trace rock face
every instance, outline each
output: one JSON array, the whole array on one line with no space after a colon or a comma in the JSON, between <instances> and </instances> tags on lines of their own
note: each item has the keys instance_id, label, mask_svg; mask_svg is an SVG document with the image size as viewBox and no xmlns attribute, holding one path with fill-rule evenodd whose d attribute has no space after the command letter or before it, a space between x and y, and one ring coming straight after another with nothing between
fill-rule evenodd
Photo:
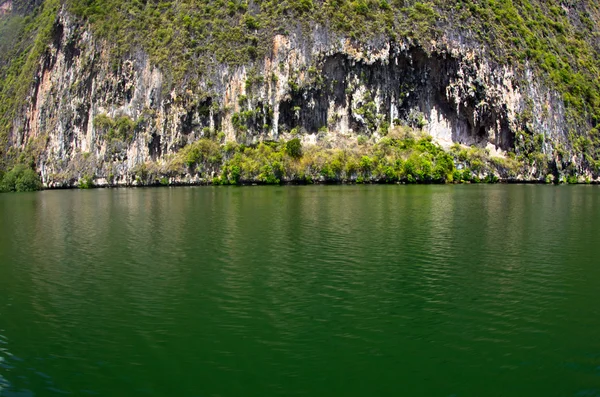
<instances>
[{"instance_id":1,"label":"rock face","mask_svg":"<svg viewBox=\"0 0 600 397\"><path fill-rule=\"evenodd\" d=\"M0 1L0 16L8 14L12 12L12 6L13 8L12 0L3 0L5 1Z\"/></svg>"},{"instance_id":2,"label":"rock face","mask_svg":"<svg viewBox=\"0 0 600 397\"><path fill-rule=\"evenodd\" d=\"M62 10L54 25L52 42L40 62L23 117L15 121L11 138L13 147L25 148L28 144L36 149L37 167L46 186L72 186L85 174L94 177L97 183L133 184L135 168L150 162L162 164L186 145L206 136L248 144L269 140L288 139L299 134L306 144L326 140L331 145L341 145L358 135L379 136L393 125L407 125L424 129L445 147L455 143L486 147L500 154L514 146L522 129L543 136L543 152L550 155L556 145L568 146L563 102L557 93L545 88L528 70L519 71L493 63L454 39L438 42L425 49L409 43L374 42L366 47L355 47L351 41L317 28L309 40L291 35L274 37L271 55L250 65L235 68L219 67L197 86L167 85L165 75L153 65L142 51L116 64L110 52L110 43L96 40L85 25ZM0 9L10 7L11 2L3 2Z\"/></svg>"}]
</instances>

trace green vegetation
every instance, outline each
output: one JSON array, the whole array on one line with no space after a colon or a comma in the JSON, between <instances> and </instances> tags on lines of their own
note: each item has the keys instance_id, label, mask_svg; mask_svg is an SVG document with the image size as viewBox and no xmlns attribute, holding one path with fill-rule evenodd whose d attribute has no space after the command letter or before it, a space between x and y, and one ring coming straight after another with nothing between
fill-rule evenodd
<instances>
[{"instance_id":1,"label":"green vegetation","mask_svg":"<svg viewBox=\"0 0 600 397\"><path fill-rule=\"evenodd\" d=\"M250 3L245 0L191 0L150 2L114 0L67 0L70 10L89 21L100 36L109 37L115 42L115 55L122 55L138 47L144 48L163 69L172 71L176 82L192 69L202 74L213 60L209 55L214 54L216 63L246 64L267 54L274 33L287 34L289 28L298 26L308 35L313 24L318 23L358 42L364 42L384 34L394 42L409 38L426 47L446 31L474 32L476 38L497 62L525 66L527 61L546 74L564 96L566 103L578 111L583 111L595 123L600 122L600 87L598 50L591 40L597 33L595 22L600 14L597 3L588 0L578 7L556 1L528 0L482 0L475 2L460 0L415 1L411 0L289 0L285 1L261 0ZM373 123L368 101L364 110L368 123ZM186 76L194 80L199 76Z\"/></svg>"},{"instance_id":2,"label":"green vegetation","mask_svg":"<svg viewBox=\"0 0 600 397\"><path fill-rule=\"evenodd\" d=\"M28 192L40 190L42 189L42 184L39 176L33 169L22 164L18 164L11 169L10 171L3 175L0 172L0 192Z\"/></svg>"},{"instance_id":3,"label":"green vegetation","mask_svg":"<svg viewBox=\"0 0 600 397\"><path fill-rule=\"evenodd\" d=\"M382 121L383 117L377 113L377 107L374 101L369 99L369 100L361 105L355 112L362 117L368 132L374 132Z\"/></svg>"},{"instance_id":4,"label":"green vegetation","mask_svg":"<svg viewBox=\"0 0 600 397\"><path fill-rule=\"evenodd\" d=\"M202 163L215 165L221 163L222 157L220 147L217 143L209 139L201 139L185 147L178 153L179 157L187 167L192 169Z\"/></svg>"},{"instance_id":5,"label":"green vegetation","mask_svg":"<svg viewBox=\"0 0 600 397\"><path fill-rule=\"evenodd\" d=\"M25 99L33 81L33 77L42 55L51 39L52 27L60 6L60 0L46 0L29 15L23 16L18 14L0 18L0 89L0 169L3 165L14 163L17 153L13 150L9 150L9 132L12 128L14 120L22 109Z\"/></svg>"},{"instance_id":6,"label":"green vegetation","mask_svg":"<svg viewBox=\"0 0 600 397\"><path fill-rule=\"evenodd\" d=\"M263 142L251 147L234 143L220 145L208 139L202 139L183 148L169 164L169 176L188 174L198 175L208 182L216 184L235 184L248 183L277 184L285 182L302 183L446 183L459 183L498 182L500 176L506 173L503 162L500 166L483 149L454 147L448 152L433 142L431 137L423 134L417 130L393 128L388 135L372 145L357 145L344 149L331 149L316 145L302 147L301 141L295 138L287 142ZM147 182L155 184L161 180L157 167L150 164L145 168L155 170Z\"/></svg>"},{"instance_id":7,"label":"green vegetation","mask_svg":"<svg viewBox=\"0 0 600 397\"><path fill-rule=\"evenodd\" d=\"M362 144L349 140L343 148L330 148L327 144L303 145L300 139L294 138L286 142L263 142L250 146L232 142L220 143L210 138L202 138L183 147L178 153L136 166L132 171L135 185L211 184L220 185L304 183L401 183L405 184L484 183L495 183L501 181L536 180L541 183L579 183L578 178L572 173L561 176L551 173L548 164L534 165L517 159L513 153L505 157L494 157L485 149L455 144L447 150L443 148L420 130L407 127L395 127L390 129L387 135L377 141L373 137ZM94 186L94 178L87 174L78 177L77 187L86 189ZM68 174L54 178L57 183L69 184L73 177ZM114 176L109 166L107 176L99 175L113 183ZM81 157L85 159L85 152ZM79 166L75 170L85 167Z\"/></svg>"},{"instance_id":8,"label":"green vegetation","mask_svg":"<svg viewBox=\"0 0 600 397\"><path fill-rule=\"evenodd\" d=\"M597 127L600 122L600 53L592 39L598 34L595 22L600 16L598 5L590 0L580 7L568 4L538 0L483 0L475 2L460 0L415 1L411 0L289 0L285 1L261 0L250 3L245 0L214 0L200 1L194 0L146 2L115 0L67 0L72 12L88 20L100 36L115 38L115 56L123 55L139 47L144 48L164 71L172 73L174 81L192 84L210 70L214 62L232 65L248 64L268 54L274 34L288 34L290 28L298 27L308 36L315 23L327 26L334 31L357 42L364 42L383 35L396 42L409 38L426 49L446 31L471 32L492 59L502 64L509 64L524 69L529 64L561 92L575 125ZM572 138L575 148L583 153L588 163L599 168L600 140L596 129L574 133ZM366 98L366 102L357 110L369 131L375 131L382 124L373 102ZM255 116L247 111L233 116L237 131L244 132ZM252 76L247 83L249 89L255 81L264 76ZM423 128L423 119L415 120L415 127ZM291 80L292 91L298 91L297 83ZM140 31L149 33L140 36Z\"/></svg>"},{"instance_id":9,"label":"green vegetation","mask_svg":"<svg viewBox=\"0 0 600 397\"><path fill-rule=\"evenodd\" d=\"M122 115L113 120L105 114L99 114L94 120L94 125L98 131L106 136L109 141L117 141L129 143L133 140L136 123L127 116Z\"/></svg>"},{"instance_id":10,"label":"green vegetation","mask_svg":"<svg viewBox=\"0 0 600 397\"><path fill-rule=\"evenodd\" d=\"M286 143L285 146L286 153L290 156L294 158L298 158L302 156L302 145L300 139L296 138L294 138Z\"/></svg>"},{"instance_id":11,"label":"green vegetation","mask_svg":"<svg viewBox=\"0 0 600 397\"><path fill-rule=\"evenodd\" d=\"M163 70L172 74L173 81L191 84L199 79L214 62L235 65L247 64L267 54L274 34L286 34L297 26L307 35L312 31L312 25L317 23L358 42L364 42L383 35L397 42L409 38L426 47L446 31L472 32L494 60L524 67L527 61L546 74L563 94L567 104L583 111L597 123L600 119L600 87L598 50L592 41L597 33L596 21L600 15L598 5L590 0L577 7L565 2L534 0L482 0L475 2L460 0L330 0L257 0L250 3L246 0L187 0L135 1L113 0L64 0L71 12L89 22L98 36L111 38L113 56L119 57L140 48L144 48ZM9 72L13 76L8 86L26 90L34 67L51 35L52 22L60 5L59 0L47 0L30 15L5 18L0 25L0 42L10 49L3 58L17 60ZM24 84L12 85L13 78Z\"/></svg>"},{"instance_id":12,"label":"green vegetation","mask_svg":"<svg viewBox=\"0 0 600 397\"><path fill-rule=\"evenodd\" d=\"M84 175L78 182L78 187L81 189L89 189L94 187L93 177L89 175Z\"/></svg>"}]
</instances>

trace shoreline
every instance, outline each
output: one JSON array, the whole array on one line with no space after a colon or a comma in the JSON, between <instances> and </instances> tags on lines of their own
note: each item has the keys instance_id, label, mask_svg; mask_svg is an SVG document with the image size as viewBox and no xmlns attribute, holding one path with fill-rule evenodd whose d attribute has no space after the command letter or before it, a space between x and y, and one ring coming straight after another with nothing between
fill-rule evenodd
<instances>
[{"instance_id":1,"label":"shoreline","mask_svg":"<svg viewBox=\"0 0 600 397\"><path fill-rule=\"evenodd\" d=\"M533 180L507 180L506 179L493 182L455 182L451 183L421 182L416 183L398 182L383 182L377 181L357 183L358 182L332 182L328 181L306 182L284 182L276 184L257 182L246 182L235 184L225 184L209 182L193 182L187 183L181 182L165 184L158 183L150 184L100 184L87 187L71 186L61 186L45 187L40 191L67 190L82 190L105 189L138 188L165 188L188 187L245 187L268 186L278 187L287 186L362 186L374 185L381 186L388 185L411 186L424 186L428 185L445 186L468 185L534 185L557 186L599 186L600 182L596 181L591 181L587 183L546 183L545 181Z\"/></svg>"}]
</instances>

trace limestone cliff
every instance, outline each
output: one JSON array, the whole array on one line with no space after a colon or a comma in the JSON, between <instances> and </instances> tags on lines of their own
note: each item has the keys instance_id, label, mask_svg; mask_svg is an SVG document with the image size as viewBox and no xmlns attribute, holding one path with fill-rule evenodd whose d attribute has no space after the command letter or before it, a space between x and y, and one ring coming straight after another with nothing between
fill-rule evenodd
<instances>
[{"instance_id":1,"label":"limestone cliff","mask_svg":"<svg viewBox=\"0 0 600 397\"><path fill-rule=\"evenodd\" d=\"M304 146L345 147L356 145L357 136L375 142L396 126L407 126L424 131L447 149L454 143L488 149L488 154L501 158L523 149L524 133L534 137L545 160L543 170L536 164L526 164L512 179L543 180L549 172L562 173L570 163L580 178L598 178L596 173L573 148L568 132L580 126L568 121L562 96L528 67L518 68L490 60L482 50L468 45L461 35L443 35L439 40L417 44L409 39L399 42L381 38L361 44L316 24L309 36L292 33L274 35L265 57L241 66L216 65L204 78L193 84L172 84L142 49L121 58L112 57L110 40L95 37L86 22L73 16L63 6L53 23L50 42L37 62L34 80L21 113L13 121L9 144L15 149L34 153L36 167L47 187L74 186L86 175L97 185L129 185L144 182L137 178L139 169L150 164L173 183L198 183L210 180L219 173L218 167L203 172L173 163L177 153L190 144L202 138L253 145L263 141L285 141L299 136ZM11 1L0 4L0 10L10 11Z\"/></svg>"},{"instance_id":2,"label":"limestone cliff","mask_svg":"<svg viewBox=\"0 0 600 397\"><path fill-rule=\"evenodd\" d=\"M12 1L8 0L6 1L1 1L0 4L0 15L6 15L11 13L12 11Z\"/></svg>"}]
</instances>

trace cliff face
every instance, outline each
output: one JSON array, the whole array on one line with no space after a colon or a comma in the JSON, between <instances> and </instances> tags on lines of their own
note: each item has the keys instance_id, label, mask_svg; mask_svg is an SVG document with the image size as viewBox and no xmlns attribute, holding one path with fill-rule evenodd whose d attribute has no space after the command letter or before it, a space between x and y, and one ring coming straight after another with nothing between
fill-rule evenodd
<instances>
[{"instance_id":1,"label":"cliff face","mask_svg":"<svg viewBox=\"0 0 600 397\"><path fill-rule=\"evenodd\" d=\"M83 176L92 177L96 185L127 185L136 183L136 170L147 164L172 171L171 161L181 149L203 137L225 142L233 141L249 145L264 141L288 140L297 136L307 145L318 144L327 147L346 147L353 144L359 135L375 141L396 126L407 126L425 131L446 149L454 143L485 148L495 156L502 157L520 147L524 132L537 137L542 152L559 170L565 160L576 163L579 175L595 176L572 150L568 139L569 126L561 96L547 86L529 69L516 69L490 61L480 52L465 45L460 37L444 37L424 48L408 40L400 43L380 39L361 46L324 28L316 27L309 38L292 34L275 36L268 55L248 65L236 67L219 66L195 86L171 84L142 50L123 59L111 57L111 43L94 37L86 24L62 9L53 25L51 43L41 58L22 114L14 120L10 140L12 148L33 150L37 168L45 185L51 187L76 185ZM172 177L172 181L194 183L206 178L183 166ZM533 165L521 179L539 179L545 177ZM557 147L567 153L564 160L555 158Z\"/></svg>"},{"instance_id":2,"label":"cliff face","mask_svg":"<svg viewBox=\"0 0 600 397\"><path fill-rule=\"evenodd\" d=\"M12 12L12 1L10 0L6 1L0 1L0 16L5 15L6 15Z\"/></svg>"}]
</instances>

